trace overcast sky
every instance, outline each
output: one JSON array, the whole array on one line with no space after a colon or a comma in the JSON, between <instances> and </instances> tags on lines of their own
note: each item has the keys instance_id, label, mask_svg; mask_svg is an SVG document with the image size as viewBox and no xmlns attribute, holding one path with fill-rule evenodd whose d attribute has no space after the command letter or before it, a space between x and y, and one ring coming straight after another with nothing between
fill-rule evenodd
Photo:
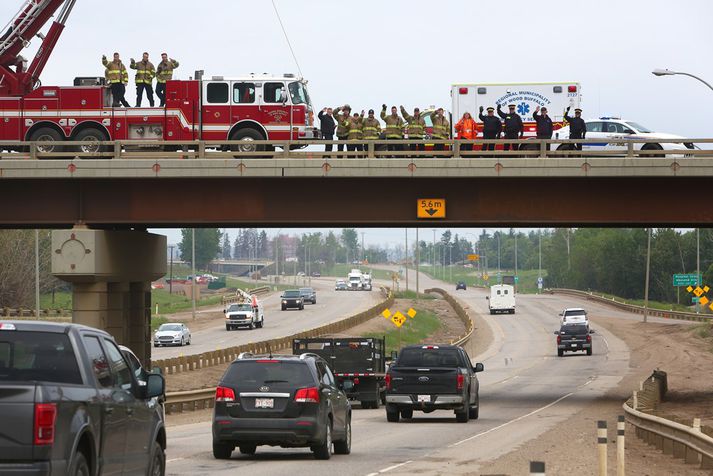
<instances>
[{"instance_id":1,"label":"overcast sky","mask_svg":"<svg viewBox=\"0 0 713 476\"><path fill-rule=\"evenodd\" d=\"M596 2L533 0L512 0L500 2L441 0L363 0L356 2L328 0L276 0L316 108L348 103L357 110L380 107L382 103L425 107L437 104L449 108L451 82L509 82L578 81L582 83L584 116L620 115L656 130L691 137L713 137L713 92L695 80L683 76L655 78L650 72L656 68L667 68L693 73L713 83L713 63L711 59L713 4L710 0L600 0ZM202 68L209 75L235 76L252 72L297 72L270 0L152 0L124 0L117 2L78 0L66 29L42 77L43 84L69 85L75 76L104 75L100 57L118 51L126 62L147 50L156 64L163 50L181 63L176 76L186 79ZM0 13L7 23L24 1L1 0ZM34 39L25 56L31 59L40 40ZM132 87L126 96L133 104L134 94ZM391 241L399 241L400 230Z\"/></svg>"}]
</instances>

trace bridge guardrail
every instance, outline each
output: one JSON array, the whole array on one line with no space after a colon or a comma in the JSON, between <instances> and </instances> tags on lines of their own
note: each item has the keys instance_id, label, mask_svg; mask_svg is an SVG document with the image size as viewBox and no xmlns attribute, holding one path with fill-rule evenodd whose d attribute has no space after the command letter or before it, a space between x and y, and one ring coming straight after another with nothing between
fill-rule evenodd
<instances>
[{"instance_id":1,"label":"bridge guardrail","mask_svg":"<svg viewBox=\"0 0 713 476\"><path fill-rule=\"evenodd\" d=\"M508 157L558 158L573 157L591 157L593 152L576 150L574 146L578 144L601 144L602 139L587 139L583 140L526 138L528 139L478 139L473 141L452 139L444 140L427 139L422 141L412 140L335 140L251 141L250 145L256 148L251 151L238 151L238 145L246 146L244 141L105 141L96 143L96 152L80 152L80 146L87 146L87 142L63 141L55 144L63 150L55 151L45 142L0 141L0 156L0 160L69 158L86 159L219 159L242 158L353 158L357 157L378 158L435 157L439 158ZM713 150L697 149L692 144L713 144L712 138L685 138L681 139L616 139L616 143L622 145L620 150L596 150L595 154L602 157L623 156L630 158L639 157L713 157ZM327 144L357 146L365 150L359 151L331 151L297 150L311 145L322 146ZM443 146L445 150L414 151L410 150L388 150L389 146L397 145L407 149L412 145L422 145L431 148L435 145ZM480 150L484 144L517 144L519 150L499 150L487 151ZM679 144L676 149L666 149L666 144ZM644 147L647 143L650 148L643 150L636 146Z\"/></svg>"},{"instance_id":2,"label":"bridge guardrail","mask_svg":"<svg viewBox=\"0 0 713 476\"><path fill-rule=\"evenodd\" d=\"M557 294L567 294L585 298L597 302L615 307L619 309L638 314L644 314L645 307L619 302L614 298L610 298L590 292L567 289L554 288L547 290L547 292ZM667 311L658 309L648 308L647 312L649 316L680 320L687 320L699 322L713 322L713 315L701 314L671 310Z\"/></svg>"},{"instance_id":3,"label":"bridge guardrail","mask_svg":"<svg viewBox=\"0 0 713 476\"><path fill-rule=\"evenodd\" d=\"M713 469L713 436L713 428L701 427L699 419L694 419L692 427L687 425L658 416L651 413L662 400L667 392L667 373L657 370L645 381L641 383L639 391L634 392L632 396L623 406L627 422L635 427L637 436L646 442L667 454L671 454L675 458L683 458L687 464L700 464L701 469Z\"/></svg>"},{"instance_id":4,"label":"bridge guardrail","mask_svg":"<svg viewBox=\"0 0 713 476\"><path fill-rule=\"evenodd\" d=\"M38 318L36 309L0 307L0 317L7 318L16 318L20 319L25 318ZM72 309L41 309L39 317L72 318Z\"/></svg>"},{"instance_id":5,"label":"bridge guardrail","mask_svg":"<svg viewBox=\"0 0 713 476\"><path fill-rule=\"evenodd\" d=\"M465 334L458 339L451 342L451 344L461 346L468 342L474 331L474 324L471 318L465 309L461 306L459 302L443 289L437 288L423 290L426 293L434 293L439 294L449 303L465 326L466 331Z\"/></svg>"}]
</instances>

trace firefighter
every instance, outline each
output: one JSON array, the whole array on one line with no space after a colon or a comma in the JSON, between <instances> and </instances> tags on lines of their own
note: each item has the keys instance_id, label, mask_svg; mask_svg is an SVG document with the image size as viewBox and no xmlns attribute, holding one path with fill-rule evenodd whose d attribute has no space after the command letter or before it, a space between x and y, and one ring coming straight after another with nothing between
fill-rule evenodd
<instances>
[{"instance_id":1,"label":"firefighter","mask_svg":"<svg viewBox=\"0 0 713 476\"><path fill-rule=\"evenodd\" d=\"M500 119L494 115L495 108L491 107L487 107L487 115L483 115L483 106L480 106L479 118L483 123L483 138L492 140L499 139L502 131L502 123ZM487 144L483 144L481 150L484 151L488 150L493 152L495 149L495 143L491 143Z\"/></svg>"},{"instance_id":2,"label":"firefighter","mask_svg":"<svg viewBox=\"0 0 713 476\"><path fill-rule=\"evenodd\" d=\"M444 108L438 108L433 116L432 115L433 130L431 137L436 140L445 140L449 139L450 131L450 122L444 117ZM434 144L434 150L441 151L445 150L445 144Z\"/></svg>"},{"instance_id":3,"label":"firefighter","mask_svg":"<svg viewBox=\"0 0 713 476\"><path fill-rule=\"evenodd\" d=\"M156 75L155 67L149 60L149 54L144 51L142 59L139 63L135 62L134 58L131 58L130 68L137 71L135 78L137 99L136 103L136 107L141 107L143 92L145 91L151 108L154 107L154 101L153 80Z\"/></svg>"},{"instance_id":4,"label":"firefighter","mask_svg":"<svg viewBox=\"0 0 713 476\"><path fill-rule=\"evenodd\" d=\"M162 53L161 56L162 60L157 67L156 75L157 79L156 94L160 100L160 107L165 106L165 98L166 82L173 79L173 70L179 67L178 61L168 58L167 53Z\"/></svg>"},{"instance_id":5,"label":"firefighter","mask_svg":"<svg viewBox=\"0 0 713 476\"><path fill-rule=\"evenodd\" d=\"M362 121L363 140L379 140L381 131L381 126L379 120L375 118L375 113L373 109L368 110L368 116ZM364 151L368 150L368 146L364 146ZM376 151L376 145L375 148Z\"/></svg>"},{"instance_id":6,"label":"firefighter","mask_svg":"<svg viewBox=\"0 0 713 476\"><path fill-rule=\"evenodd\" d=\"M347 131L347 139L350 141L358 141L362 140L363 134L363 127L364 111L362 111L361 115L355 112L352 117L348 118L346 122ZM362 151L362 144L347 144L347 151ZM357 153L354 157L358 157Z\"/></svg>"},{"instance_id":7,"label":"firefighter","mask_svg":"<svg viewBox=\"0 0 713 476\"><path fill-rule=\"evenodd\" d=\"M399 140L403 139L403 129L404 123L402 119L398 114L397 106L392 106L391 110L391 114L387 116L386 113L387 106L383 103L380 117L385 123L385 136L387 140ZM401 144L388 144L388 151L400 151L404 149Z\"/></svg>"},{"instance_id":8,"label":"firefighter","mask_svg":"<svg viewBox=\"0 0 713 476\"><path fill-rule=\"evenodd\" d=\"M333 116L333 108L324 108L318 115L320 122L320 127L322 139L327 141L331 141L334 139L334 135L336 124L335 119ZM325 144L325 152L330 152L334 149L332 144ZM325 157L330 157L329 155L325 155Z\"/></svg>"},{"instance_id":9,"label":"firefighter","mask_svg":"<svg viewBox=\"0 0 713 476\"><path fill-rule=\"evenodd\" d=\"M569 116L570 107L567 108L564 114L564 119L570 124L570 132L569 139L577 139L584 140L586 135L586 123L581 117L582 109L578 108L575 108L575 117L573 118ZM570 150L582 150L582 143L570 144Z\"/></svg>"},{"instance_id":10,"label":"firefighter","mask_svg":"<svg viewBox=\"0 0 713 476\"><path fill-rule=\"evenodd\" d=\"M521 117L516 112L516 104L508 104L509 113L503 113L501 109L501 105L497 103L497 110L498 114L503 120L503 126L505 135L505 139L522 139L524 132L524 126ZM518 144L514 143L504 143L504 150L509 151L511 147L514 151L518 150Z\"/></svg>"},{"instance_id":11,"label":"firefighter","mask_svg":"<svg viewBox=\"0 0 713 476\"><path fill-rule=\"evenodd\" d=\"M113 56L113 61L109 62L104 54L102 57L102 63L105 68L105 77L106 81L110 86L112 94L112 107L119 107L123 105L125 107L131 107L125 98L126 85L128 82L128 72L120 58L120 54L115 52Z\"/></svg>"},{"instance_id":12,"label":"firefighter","mask_svg":"<svg viewBox=\"0 0 713 476\"><path fill-rule=\"evenodd\" d=\"M403 106L400 107L402 116L407 123L406 130L409 140L414 139L414 140L423 141L425 133L426 124L424 119L421 117L419 108L414 108L414 112L413 116L409 115ZM410 146L410 151L425 151L425 143L415 144L411 143Z\"/></svg>"},{"instance_id":13,"label":"firefighter","mask_svg":"<svg viewBox=\"0 0 713 476\"><path fill-rule=\"evenodd\" d=\"M548 111L546 107L537 106L533 115L533 119L535 120L537 128L536 137L539 139L551 139L553 134L553 121L548 115ZM550 150L550 145L548 142L545 146L545 150Z\"/></svg>"},{"instance_id":14,"label":"firefighter","mask_svg":"<svg viewBox=\"0 0 713 476\"><path fill-rule=\"evenodd\" d=\"M336 134L338 141L343 141L347 140L348 136L347 121L351 114L351 108L347 103L345 106L339 107L334 108L334 118L337 125ZM341 153L344 149L344 143L337 144L337 150Z\"/></svg>"},{"instance_id":15,"label":"firefighter","mask_svg":"<svg viewBox=\"0 0 713 476\"><path fill-rule=\"evenodd\" d=\"M455 130L458 134L457 138L460 140L473 141L477 136L477 131L476 124L469 112L465 112L462 118L455 126ZM465 151L472 151L474 144L471 142L461 143L460 150Z\"/></svg>"}]
</instances>

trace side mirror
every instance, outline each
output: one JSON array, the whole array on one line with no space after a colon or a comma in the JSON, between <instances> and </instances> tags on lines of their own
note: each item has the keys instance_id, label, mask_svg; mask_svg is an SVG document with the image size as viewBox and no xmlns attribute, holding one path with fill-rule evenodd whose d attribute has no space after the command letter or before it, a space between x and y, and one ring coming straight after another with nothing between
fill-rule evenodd
<instances>
[{"instance_id":1,"label":"side mirror","mask_svg":"<svg viewBox=\"0 0 713 476\"><path fill-rule=\"evenodd\" d=\"M595 334L595 330L592 329L588 332L591 334Z\"/></svg>"},{"instance_id":2,"label":"side mirror","mask_svg":"<svg viewBox=\"0 0 713 476\"><path fill-rule=\"evenodd\" d=\"M226 314L227 313L227 309L223 309L223 313Z\"/></svg>"},{"instance_id":3,"label":"side mirror","mask_svg":"<svg viewBox=\"0 0 713 476\"><path fill-rule=\"evenodd\" d=\"M489 300L489 296L486 296L486 300Z\"/></svg>"},{"instance_id":4,"label":"side mirror","mask_svg":"<svg viewBox=\"0 0 713 476\"><path fill-rule=\"evenodd\" d=\"M391 359L392 361L396 361L398 354L398 352L396 351L392 351L391 354Z\"/></svg>"},{"instance_id":5,"label":"side mirror","mask_svg":"<svg viewBox=\"0 0 713 476\"><path fill-rule=\"evenodd\" d=\"M163 376L158 374L151 373L147 375L146 390L146 399L163 396L165 393L165 380Z\"/></svg>"},{"instance_id":6,"label":"side mirror","mask_svg":"<svg viewBox=\"0 0 713 476\"><path fill-rule=\"evenodd\" d=\"M354 383L350 380L346 380L342 382L341 387L345 392L350 392L354 387Z\"/></svg>"},{"instance_id":7,"label":"side mirror","mask_svg":"<svg viewBox=\"0 0 713 476\"><path fill-rule=\"evenodd\" d=\"M484 365L481 363L475 363L477 364L473 367L473 371L477 373L479 372L483 372L484 370Z\"/></svg>"},{"instance_id":8,"label":"side mirror","mask_svg":"<svg viewBox=\"0 0 713 476\"><path fill-rule=\"evenodd\" d=\"M558 316L562 317L563 315L563 313L559 313Z\"/></svg>"},{"instance_id":9,"label":"side mirror","mask_svg":"<svg viewBox=\"0 0 713 476\"><path fill-rule=\"evenodd\" d=\"M561 333L558 331L554 331L553 333L554 335L558 335Z\"/></svg>"}]
</instances>

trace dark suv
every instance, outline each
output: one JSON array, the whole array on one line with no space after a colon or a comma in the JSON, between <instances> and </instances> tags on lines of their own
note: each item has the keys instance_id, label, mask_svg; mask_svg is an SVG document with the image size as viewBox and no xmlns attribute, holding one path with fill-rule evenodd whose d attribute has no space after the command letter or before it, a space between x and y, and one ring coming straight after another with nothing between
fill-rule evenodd
<instances>
[{"instance_id":1,"label":"dark suv","mask_svg":"<svg viewBox=\"0 0 713 476\"><path fill-rule=\"evenodd\" d=\"M295 289L296 290L287 290L282 294L281 299L281 310L284 311L290 308L296 308L300 310L304 310L304 298L299 290Z\"/></svg>"},{"instance_id":2,"label":"dark suv","mask_svg":"<svg viewBox=\"0 0 713 476\"><path fill-rule=\"evenodd\" d=\"M212 428L214 458L227 460L237 446L242 454L253 455L259 445L279 446L284 448L309 447L317 459L329 459L333 452L337 454L349 454L351 450L351 407L345 393L338 386L333 375L326 362L317 355L308 353L300 355L258 356L243 353L229 366L217 387Z\"/></svg>"},{"instance_id":3,"label":"dark suv","mask_svg":"<svg viewBox=\"0 0 713 476\"><path fill-rule=\"evenodd\" d=\"M304 287L306 288L300 288L299 290L300 294L303 298L304 302L309 302L315 305L317 301L316 292L313 288L309 287Z\"/></svg>"},{"instance_id":4,"label":"dark suv","mask_svg":"<svg viewBox=\"0 0 713 476\"><path fill-rule=\"evenodd\" d=\"M594 334L594 330L591 330L588 325L580 324L561 325L560 330L553 333L557 336L557 346L558 356L562 357L565 352L570 352L586 350L587 355L592 355L592 339L591 334Z\"/></svg>"}]
</instances>

